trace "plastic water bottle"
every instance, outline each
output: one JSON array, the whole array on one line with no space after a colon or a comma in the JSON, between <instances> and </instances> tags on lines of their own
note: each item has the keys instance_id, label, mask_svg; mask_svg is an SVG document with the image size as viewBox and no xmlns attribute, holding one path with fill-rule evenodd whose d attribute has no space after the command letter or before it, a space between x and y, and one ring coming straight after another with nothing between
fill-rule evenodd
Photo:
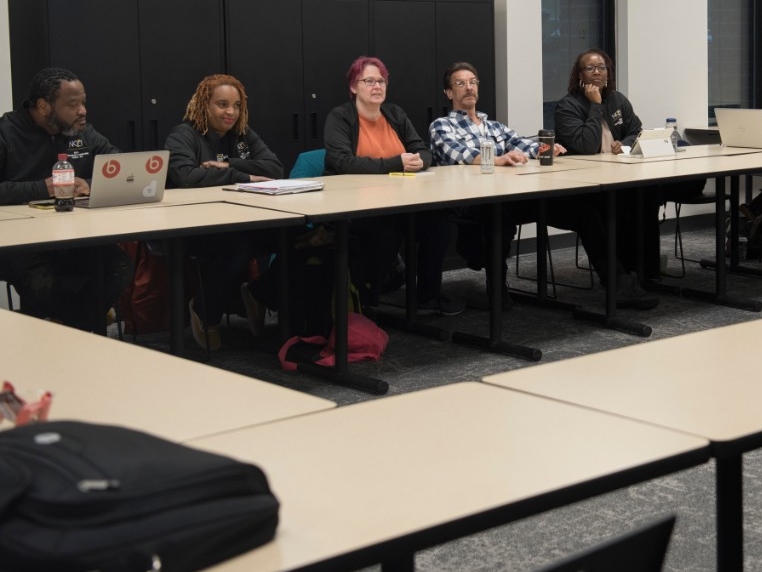
<instances>
[{"instance_id":1,"label":"plastic water bottle","mask_svg":"<svg viewBox=\"0 0 762 572\"><path fill-rule=\"evenodd\" d=\"M54 190L55 201L55 210L58 212L68 212L74 209L75 173L73 167L69 161L67 154L62 153L58 155L58 160L53 167L52 172L52 178Z\"/></svg>"},{"instance_id":2,"label":"plastic water bottle","mask_svg":"<svg viewBox=\"0 0 762 572\"><path fill-rule=\"evenodd\" d=\"M678 143L680 136L678 129L677 122L677 118L667 118L666 121L665 128L673 130L670 136L673 147L676 152L678 149Z\"/></svg>"}]
</instances>

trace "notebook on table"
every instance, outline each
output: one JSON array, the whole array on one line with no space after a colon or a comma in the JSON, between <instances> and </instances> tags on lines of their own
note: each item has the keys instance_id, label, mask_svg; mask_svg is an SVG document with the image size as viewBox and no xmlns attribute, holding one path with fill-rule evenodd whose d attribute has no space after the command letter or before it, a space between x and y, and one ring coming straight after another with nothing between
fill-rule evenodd
<instances>
[{"instance_id":1,"label":"notebook on table","mask_svg":"<svg viewBox=\"0 0 762 572\"><path fill-rule=\"evenodd\" d=\"M162 201L164 193L168 168L169 150L97 155L94 160L93 172L89 196L75 199L75 205L79 207L92 208L119 206Z\"/></svg>"},{"instance_id":2,"label":"notebook on table","mask_svg":"<svg viewBox=\"0 0 762 572\"><path fill-rule=\"evenodd\" d=\"M728 147L762 148L762 109L715 108L715 114L722 144Z\"/></svg>"},{"instance_id":3,"label":"notebook on table","mask_svg":"<svg viewBox=\"0 0 762 572\"><path fill-rule=\"evenodd\" d=\"M275 195L292 194L322 190L325 184L321 181L302 179L276 179L262 182L242 183L235 184L235 187L224 187L224 190L254 193L258 194Z\"/></svg>"}]
</instances>

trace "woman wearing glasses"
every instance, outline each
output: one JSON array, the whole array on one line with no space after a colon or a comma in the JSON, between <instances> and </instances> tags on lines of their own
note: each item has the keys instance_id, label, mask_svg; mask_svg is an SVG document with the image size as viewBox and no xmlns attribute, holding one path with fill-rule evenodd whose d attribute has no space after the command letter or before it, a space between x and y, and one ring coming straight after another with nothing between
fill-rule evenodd
<instances>
[{"instance_id":1,"label":"woman wearing glasses","mask_svg":"<svg viewBox=\"0 0 762 572\"><path fill-rule=\"evenodd\" d=\"M571 154L623 153L631 147L642 129L642 124L627 97L617 91L614 64L610 56L600 49L591 49L578 56L571 69L567 94L558 103L555 113L555 127L557 140L561 141ZM660 263L659 209L668 197L672 200L701 194L705 180L650 186L648 192L644 193L643 230L644 279L660 279ZM636 195L619 193L617 197L617 235L618 253L623 264L632 271L638 267L637 217L630 215L636 208Z\"/></svg>"},{"instance_id":2,"label":"woman wearing glasses","mask_svg":"<svg viewBox=\"0 0 762 572\"><path fill-rule=\"evenodd\" d=\"M400 106L385 102L390 74L382 61L374 57L361 56L352 63L347 73L350 101L334 108L327 116L324 131L324 142L326 150L325 174L384 174L394 172L414 173L429 168L432 160L431 153ZM353 270L353 278L359 289L363 305L371 308L378 305L382 286L396 259L403 235L404 218L401 214L357 219L350 224L350 233L359 239L360 252ZM462 312L465 305L441 295L442 266L449 242L450 223L443 210L420 213L415 217L419 248L417 276L418 312L452 315Z\"/></svg>"},{"instance_id":3,"label":"woman wearing glasses","mask_svg":"<svg viewBox=\"0 0 762 572\"><path fill-rule=\"evenodd\" d=\"M561 140L570 154L622 153L624 146L632 146L642 128L641 121L634 112L631 104L625 96L616 90L613 61L606 53L598 49L592 49L578 56L572 67L567 95L558 102L555 113L555 126L557 139Z\"/></svg>"}]
</instances>

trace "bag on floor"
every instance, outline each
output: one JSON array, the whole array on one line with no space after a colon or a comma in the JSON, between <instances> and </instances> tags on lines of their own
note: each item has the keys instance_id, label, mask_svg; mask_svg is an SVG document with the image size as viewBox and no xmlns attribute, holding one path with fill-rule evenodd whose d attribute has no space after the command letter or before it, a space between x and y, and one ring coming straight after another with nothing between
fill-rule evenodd
<instances>
[{"instance_id":1,"label":"bag on floor","mask_svg":"<svg viewBox=\"0 0 762 572\"><path fill-rule=\"evenodd\" d=\"M169 271L166 258L152 254L146 242L134 242L121 243L122 249L129 255L133 263L134 271L133 281L125 290L120 300L121 313L125 324L125 334L145 334L170 330L170 310Z\"/></svg>"},{"instance_id":2,"label":"bag on floor","mask_svg":"<svg viewBox=\"0 0 762 572\"><path fill-rule=\"evenodd\" d=\"M256 466L177 444L127 428L68 421L57 421L24 426L0 432L1 485L7 485L0 497L0 567L4 572L103 572L192 571L202 569L272 540L278 521L278 502L271 492L265 474Z\"/></svg>"},{"instance_id":3,"label":"bag on floor","mask_svg":"<svg viewBox=\"0 0 762 572\"><path fill-rule=\"evenodd\" d=\"M388 334L371 320L363 315L349 312L348 317L347 347L348 351L347 359L349 363L371 360L376 362L386 349L389 339ZM321 336L301 337L295 336L286 341L279 351L279 358L282 368L287 371L293 371L297 369L297 363L304 362L327 366L335 366L335 328L327 339Z\"/></svg>"},{"instance_id":4,"label":"bag on floor","mask_svg":"<svg viewBox=\"0 0 762 572\"><path fill-rule=\"evenodd\" d=\"M291 252L288 264L288 288L286 292L289 302L289 332L302 337L319 336L327 338L331 332L335 310L334 297L334 250L332 245L322 245L315 247L295 249ZM276 256L263 278L255 286L255 297L272 310L278 310L282 293L278 279L282 260ZM347 300L349 311L358 313L362 311L358 292L350 279L347 284L348 292Z\"/></svg>"}]
</instances>

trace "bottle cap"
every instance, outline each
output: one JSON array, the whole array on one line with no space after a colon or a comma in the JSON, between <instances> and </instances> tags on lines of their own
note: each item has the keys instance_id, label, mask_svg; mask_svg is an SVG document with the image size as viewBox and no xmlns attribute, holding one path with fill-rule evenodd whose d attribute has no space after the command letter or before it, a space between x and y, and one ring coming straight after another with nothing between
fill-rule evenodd
<instances>
[{"instance_id":1,"label":"bottle cap","mask_svg":"<svg viewBox=\"0 0 762 572\"><path fill-rule=\"evenodd\" d=\"M65 153L59 153L58 156L58 160L60 161L64 161L68 160L68 155Z\"/></svg>"},{"instance_id":2,"label":"bottle cap","mask_svg":"<svg viewBox=\"0 0 762 572\"><path fill-rule=\"evenodd\" d=\"M667 123L673 122L676 123L677 121L677 119L672 117L668 117L666 120Z\"/></svg>"}]
</instances>

